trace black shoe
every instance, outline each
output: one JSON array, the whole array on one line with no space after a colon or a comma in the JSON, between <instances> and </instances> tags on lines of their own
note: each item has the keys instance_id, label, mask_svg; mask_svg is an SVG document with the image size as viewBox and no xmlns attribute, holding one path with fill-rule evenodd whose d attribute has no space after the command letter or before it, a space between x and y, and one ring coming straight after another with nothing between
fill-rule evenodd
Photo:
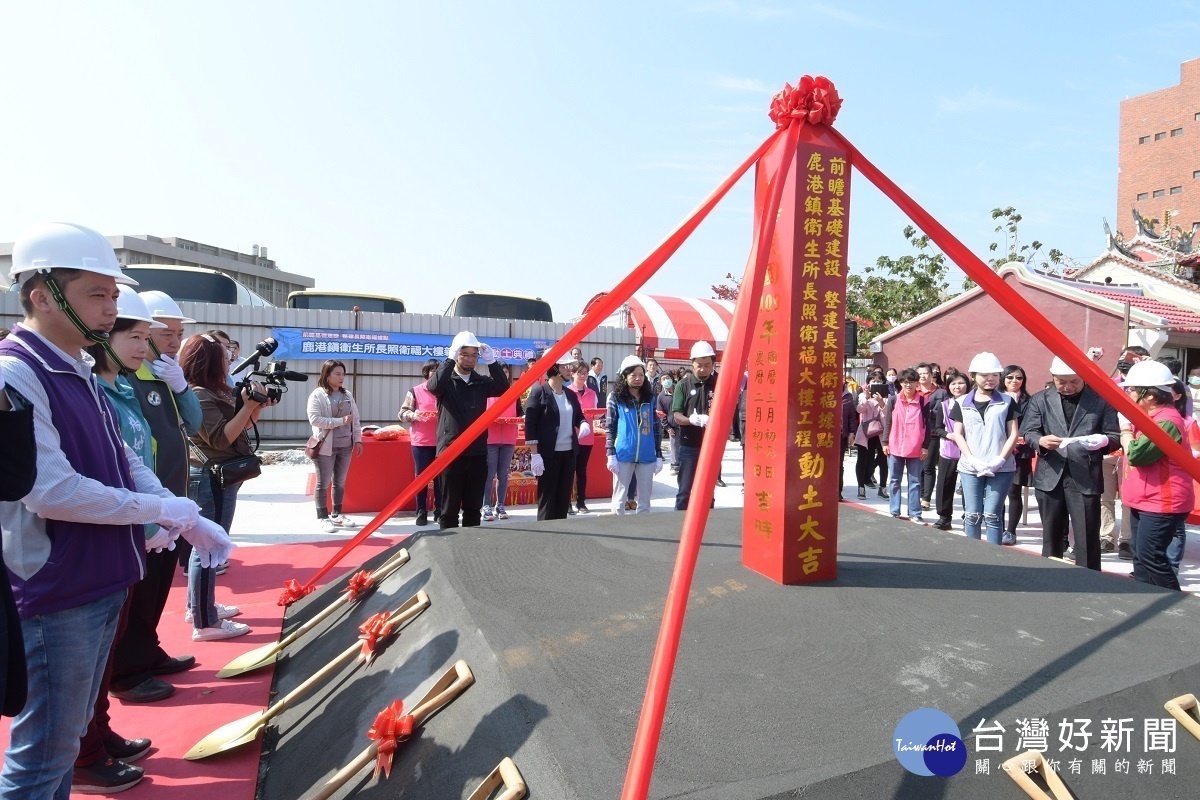
<instances>
[{"instance_id":1,"label":"black shoe","mask_svg":"<svg viewBox=\"0 0 1200 800\"><path fill-rule=\"evenodd\" d=\"M894 513L891 515L893 519L898 519L896 520L904 519L901 514L897 513Z\"/></svg>"},{"instance_id":2,"label":"black shoe","mask_svg":"<svg viewBox=\"0 0 1200 800\"><path fill-rule=\"evenodd\" d=\"M175 687L171 684L152 677L146 679L132 688L124 690L110 689L110 696L132 703L152 703L169 697L175 692Z\"/></svg>"},{"instance_id":3,"label":"black shoe","mask_svg":"<svg viewBox=\"0 0 1200 800\"><path fill-rule=\"evenodd\" d=\"M576 509L572 506L568 506L568 514L571 515L575 515L578 513Z\"/></svg>"},{"instance_id":4,"label":"black shoe","mask_svg":"<svg viewBox=\"0 0 1200 800\"><path fill-rule=\"evenodd\" d=\"M1015 532L1010 532L1006 531L1002 536L1001 544L1005 546L1015 546L1017 543L1017 538Z\"/></svg>"},{"instance_id":5,"label":"black shoe","mask_svg":"<svg viewBox=\"0 0 1200 800\"><path fill-rule=\"evenodd\" d=\"M579 503L576 507L577 512L581 514L587 514L591 512L585 503Z\"/></svg>"},{"instance_id":6,"label":"black shoe","mask_svg":"<svg viewBox=\"0 0 1200 800\"><path fill-rule=\"evenodd\" d=\"M228 562L224 562L216 567L215 574L216 576L224 575L227 570L229 565Z\"/></svg>"},{"instance_id":7,"label":"black shoe","mask_svg":"<svg viewBox=\"0 0 1200 800\"><path fill-rule=\"evenodd\" d=\"M886 499L890 499L890 494L886 488L880 488L877 494L879 498Z\"/></svg>"},{"instance_id":8,"label":"black shoe","mask_svg":"<svg viewBox=\"0 0 1200 800\"><path fill-rule=\"evenodd\" d=\"M73 771L71 790L75 793L86 794L111 794L129 789L141 781L145 772L140 768L112 759L102 760L85 767L76 767Z\"/></svg>"},{"instance_id":9,"label":"black shoe","mask_svg":"<svg viewBox=\"0 0 1200 800\"><path fill-rule=\"evenodd\" d=\"M878 487L877 483L873 480L869 480L864 484L864 488L877 489Z\"/></svg>"},{"instance_id":10,"label":"black shoe","mask_svg":"<svg viewBox=\"0 0 1200 800\"><path fill-rule=\"evenodd\" d=\"M145 756L151 748L151 740L145 737L130 740L113 733L104 737L103 746L108 756L118 762L131 763Z\"/></svg>"},{"instance_id":11,"label":"black shoe","mask_svg":"<svg viewBox=\"0 0 1200 800\"><path fill-rule=\"evenodd\" d=\"M861 485L858 489L857 494L858 499L866 499L866 487Z\"/></svg>"},{"instance_id":12,"label":"black shoe","mask_svg":"<svg viewBox=\"0 0 1200 800\"><path fill-rule=\"evenodd\" d=\"M939 518L934 524L934 528L944 531L952 531L952 521L947 518Z\"/></svg>"},{"instance_id":13,"label":"black shoe","mask_svg":"<svg viewBox=\"0 0 1200 800\"><path fill-rule=\"evenodd\" d=\"M716 481L716 486L724 488L728 485L720 478L719 477Z\"/></svg>"},{"instance_id":14,"label":"black shoe","mask_svg":"<svg viewBox=\"0 0 1200 800\"><path fill-rule=\"evenodd\" d=\"M1114 544L1111 540L1101 540L1101 552L1114 552L1116 548Z\"/></svg>"},{"instance_id":15,"label":"black shoe","mask_svg":"<svg viewBox=\"0 0 1200 800\"><path fill-rule=\"evenodd\" d=\"M188 670L194 667L196 663L195 657L191 655L183 655L185 656L170 657L152 667L149 671L154 675L164 675L176 673Z\"/></svg>"},{"instance_id":16,"label":"black shoe","mask_svg":"<svg viewBox=\"0 0 1200 800\"><path fill-rule=\"evenodd\" d=\"M1122 560L1132 561L1134 558L1131 548L1128 542L1122 541L1117 548L1118 558Z\"/></svg>"},{"instance_id":17,"label":"black shoe","mask_svg":"<svg viewBox=\"0 0 1200 800\"><path fill-rule=\"evenodd\" d=\"M425 526L428 522L427 513L426 511L419 511L416 517L415 521L415 525L419 527Z\"/></svg>"}]
</instances>

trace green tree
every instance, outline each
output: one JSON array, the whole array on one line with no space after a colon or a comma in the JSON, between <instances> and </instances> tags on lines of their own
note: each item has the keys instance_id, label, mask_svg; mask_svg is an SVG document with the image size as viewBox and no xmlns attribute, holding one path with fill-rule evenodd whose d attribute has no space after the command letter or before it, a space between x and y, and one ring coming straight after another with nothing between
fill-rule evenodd
<instances>
[{"instance_id":1,"label":"green tree","mask_svg":"<svg viewBox=\"0 0 1200 800\"><path fill-rule=\"evenodd\" d=\"M1022 244L1019 235L1019 224L1023 218L1013 206L1002 208L994 208L991 213L992 220L1000 220L993 232L1001 235L1003 242L992 242L989 246L989 252L993 254L987 261L993 269L1011 261L1018 261L1044 272L1059 273L1067 261L1061 251L1053 248L1041 255L1043 244L1036 239L1027 244ZM963 290L971 288L977 284L969 277L964 280Z\"/></svg>"},{"instance_id":2,"label":"green tree","mask_svg":"<svg viewBox=\"0 0 1200 800\"><path fill-rule=\"evenodd\" d=\"M863 274L851 273L847 280L846 306L847 314L870 323L859 327L859 352L865 355L870 341L891 328L937 306L947 298L949 266L946 257L932 246L928 236L920 235L912 225L904 227L903 235L916 252L896 258L880 256L874 265L866 267Z\"/></svg>"}]
</instances>

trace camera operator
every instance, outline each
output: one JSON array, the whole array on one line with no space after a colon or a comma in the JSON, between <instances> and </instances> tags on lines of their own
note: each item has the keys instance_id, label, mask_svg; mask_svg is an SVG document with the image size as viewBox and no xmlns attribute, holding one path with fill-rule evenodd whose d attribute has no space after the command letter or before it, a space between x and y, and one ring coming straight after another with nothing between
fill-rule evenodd
<instances>
[{"instance_id":1,"label":"camera operator","mask_svg":"<svg viewBox=\"0 0 1200 800\"><path fill-rule=\"evenodd\" d=\"M247 432L258 419L263 409L278 402L278 396L267 397L267 387L255 382L240 386L237 397L227 379L230 371L229 352L219 338L210 332L189 337L180 352L179 362L190 385L200 401L202 420L199 430L191 438L192 454L188 495L200 506L200 514L229 532L233 519L240 482L220 484L209 466L254 454ZM193 642L231 638L249 633L249 626L230 620L241 613L236 607L215 603L216 564L203 564L194 552L188 567L188 618L193 624Z\"/></svg>"}]
</instances>

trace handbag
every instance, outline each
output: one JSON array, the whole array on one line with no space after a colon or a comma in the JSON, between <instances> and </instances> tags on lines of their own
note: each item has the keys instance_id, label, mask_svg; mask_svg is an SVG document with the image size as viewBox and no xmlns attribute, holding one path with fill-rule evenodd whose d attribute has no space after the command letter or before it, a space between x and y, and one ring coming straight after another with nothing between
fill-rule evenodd
<instances>
[{"instance_id":1,"label":"handbag","mask_svg":"<svg viewBox=\"0 0 1200 800\"><path fill-rule=\"evenodd\" d=\"M304 451L306 457L315 461L319 450L324 440L328 435L328 431L324 436L310 436L307 441Z\"/></svg>"},{"instance_id":2,"label":"handbag","mask_svg":"<svg viewBox=\"0 0 1200 800\"><path fill-rule=\"evenodd\" d=\"M876 437L881 435L883 431L882 421L876 417L867 421L864 430L865 436L868 438Z\"/></svg>"},{"instance_id":3,"label":"handbag","mask_svg":"<svg viewBox=\"0 0 1200 800\"><path fill-rule=\"evenodd\" d=\"M256 455L239 456L220 462L216 462L210 459L194 444L188 444L193 455L203 468L209 471L221 489L257 477L261 474L262 460Z\"/></svg>"}]
</instances>

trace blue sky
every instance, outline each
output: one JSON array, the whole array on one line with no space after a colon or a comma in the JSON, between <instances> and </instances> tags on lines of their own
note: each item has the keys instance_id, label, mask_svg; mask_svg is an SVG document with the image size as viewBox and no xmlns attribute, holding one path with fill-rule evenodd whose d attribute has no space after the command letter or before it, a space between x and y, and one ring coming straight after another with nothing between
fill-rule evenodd
<instances>
[{"instance_id":1,"label":"blue sky","mask_svg":"<svg viewBox=\"0 0 1200 800\"><path fill-rule=\"evenodd\" d=\"M47 218L78 222L108 233L177 236L244 251L265 244L281 268L315 277L319 287L400 295L414 311L441 312L455 293L469 288L538 295L552 302L557 320L577 316L587 298L616 284L774 128L766 115L771 95L806 72L831 77L846 100L836 127L981 257L995 237L991 208L1013 205L1025 216L1020 234L1086 262L1103 249L1102 216L1128 232L1128 211L1116 212L1118 103L1125 98L1179 83L1179 63L1200 56L1200 5L1170 0L1139 10L1131 3L806 3L686 0L655 2L210 2L198 3L8 3L0 13L0 83L8 112L0 136L0 242ZM710 296L709 285L744 269L750 240L751 186L747 178L647 287L654 293ZM903 256L905 218L859 175L854 176L849 263L858 269L882 255Z\"/></svg>"}]
</instances>

